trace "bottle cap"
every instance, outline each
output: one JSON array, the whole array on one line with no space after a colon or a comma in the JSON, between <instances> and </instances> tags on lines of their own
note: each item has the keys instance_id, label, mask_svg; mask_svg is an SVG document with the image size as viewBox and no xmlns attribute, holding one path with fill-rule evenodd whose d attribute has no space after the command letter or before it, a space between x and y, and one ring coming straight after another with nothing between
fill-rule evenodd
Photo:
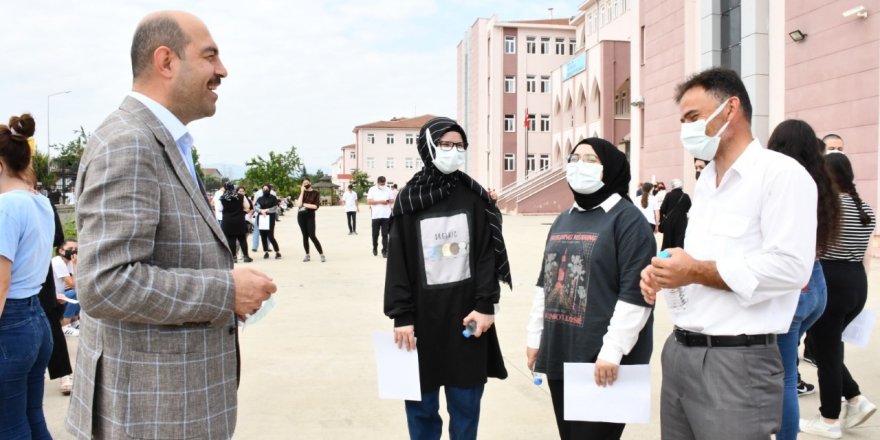
<instances>
[{"instance_id":1,"label":"bottle cap","mask_svg":"<svg viewBox=\"0 0 880 440\"><path fill-rule=\"evenodd\" d=\"M537 386L538 386L542 385L543 381L543 379L539 376L535 376L533 379L533 383Z\"/></svg>"},{"instance_id":2,"label":"bottle cap","mask_svg":"<svg viewBox=\"0 0 880 440\"><path fill-rule=\"evenodd\" d=\"M668 251L664 250L663 250L659 252L657 256L660 258L670 258L671 256L671 255Z\"/></svg>"}]
</instances>

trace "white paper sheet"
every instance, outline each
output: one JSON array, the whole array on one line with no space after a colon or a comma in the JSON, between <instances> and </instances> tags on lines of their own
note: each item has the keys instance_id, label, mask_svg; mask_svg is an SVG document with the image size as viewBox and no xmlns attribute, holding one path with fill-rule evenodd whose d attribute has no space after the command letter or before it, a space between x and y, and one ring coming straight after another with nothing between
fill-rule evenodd
<instances>
[{"instance_id":1,"label":"white paper sheet","mask_svg":"<svg viewBox=\"0 0 880 440\"><path fill-rule=\"evenodd\" d=\"M867 309L863 309L860 313L845 329L842 335L842 341L863 348L867 347L876 319L876 313Z\"/></svg>"},{"instance_id":2,"label":"white paper sheet","mask_svg":"<svg viewBox=\"0 0 880 440\"><path fill-rule=\"evenodd\" d=\"M258 219L259 223L258 227L260 231L269 231L271 228L271 221L269 216L267 215L261 215L259 221Z\"/></svg>"},{"instance_id":3,"label":"white paper sheet","mask_svg":"<svg viewBox=\"0 0 880 440\"><path fill-rule=\"evenodd\" d=\"M79 304L79 300L73 299L67 297L62 294L56 294L56 298L57 300L66 302L74 304Z\"/></svg>"},{"instance_id":4,"label":"white paper sheet","mask_svg":"<svg viewBox=\"0 0 880 440\"><path fill-rule=\"evenodd\" d=\"M564 419L575 421L592 421L622 423L650 423L651 409L651 390L650 367L646 365L623 365L619 367L617 380L612 386L600 387L595 383L594 374L595 363L564 363Z\"/></svg>"},{"instance_id":5,"label":"white paper sheet","mask_svg":"<svg viewBox=\"0 0 880 440\"><path fill-rule=\"evenodd\" d=\"M394 342L394 335L390 332L373 332L373 344L375 348L378 378L378 387L379 397L385 399L399 399L420 401L421 397L418 358L417 350L409 352L404 349L399 349Z\"/></svg>"}]
</instances>

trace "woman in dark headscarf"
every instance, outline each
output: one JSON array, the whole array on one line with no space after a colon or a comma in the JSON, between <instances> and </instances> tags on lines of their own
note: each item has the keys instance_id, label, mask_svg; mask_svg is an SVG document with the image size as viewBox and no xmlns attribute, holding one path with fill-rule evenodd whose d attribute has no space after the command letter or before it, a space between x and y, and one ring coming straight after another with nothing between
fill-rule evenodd
<instances>
[{"instance_id":1,"label":"woman in dark headscarf","mask_svg":"<svg viewBox=\"0 0 880 440\"><path fill-rule=\"evenodd\" d=\"M237 244L240 244L244 262L249 262L254 261L249 256L247 248L246 238L247 232L247 223L245 219L245 196L237 192L234 186L231 182L227 182L224 186L225 190L220 199L223 209L222 214L221 227L226 237L228 243L233 254L237 259Z\"/></svg>"},{"instance_id":2,"label":"woman in dark headscarf","mask_svg":"<svg viewBox=\"0 0 880 440\"><path fill-rule=\"evenodd\" d=\"M625 425L616 423L567 421L563 418L563 364L567 362L595 363L595 380L598 386L612 386L617 377L618 365L647 364L651 356L653 308L643 300L639 287L640 270L648 264L656 251L656 243L651 229L640 211L627 196L630 179L629 165L624 154L606 140L590 138L580 142L569 155L566 176L576 204L558 216L549 232L528 327L527 357L529 369L547 375L559 433L561 439L620 439Z\"/></svg>"},{"instance_id":3,"label":"woman in dark headscarf","mask_svg":"<svg viewBox=\"0 0 880 440\"><path fill-rule=\"evenodd\" d=\"M385 314L394 320L395 342L402 348L413 351L417 335L422 401L405 401L410 438L440 438L442 423L439 414L439 387L444 386L450 417L450 437L458 439L476 439L481 396L487 377L507 378L494 323L494 310L500 296L499 280L509 284L511 280L499 213L486 190L457 168L463 165L468 146L465 131L449 118L435 118L423 125L418 138L418 152L425 165L399 193L392 212L385 291Z\"/></svg>"}]
</instances>

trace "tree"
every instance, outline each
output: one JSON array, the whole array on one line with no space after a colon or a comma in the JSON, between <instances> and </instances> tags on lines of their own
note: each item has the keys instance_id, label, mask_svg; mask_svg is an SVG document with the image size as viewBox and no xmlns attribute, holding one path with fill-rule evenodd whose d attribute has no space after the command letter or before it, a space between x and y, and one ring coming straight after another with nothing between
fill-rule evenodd
<instances>
[{"instance_id":1,"label":"tree","mask_svg":"<svg viewBox=\"0 0 880 440\"><path fill-rule=\"evenodd\" d=\"M270 151L267 160L259 155L246 163L247 169L242 183L249 188L257 187L267 184L273 184L277 194L294 196L297 189L295 176L301 171L302 163L295 146L291 146L289 151L282 153L277 153Z\"/></svg>"},{"instance_id":2,"label":"tree","mask_svg":"<svg viewBox=\"0 0 880 440\"><path fill-rule=\"evenodd\" d=\"M201 167L200 160L197 150L194 145L191 151L191 155L195 170L198 177L207 185L206 179Z\"/></svg>"},{"instance_id":3,"label":"tree","mask_svg":"<svg viewBox=\"0 0 880 440\"><path fill-rule=\"evenodd\" d=\"M35 173L36 181L43 184L45 188L49 188L57 179L54 173L49 172L48 165L48 156L38 150L35 150L32 160L32 166Z\"/></svg>"},{"instance_id":4,"label":"tree","mask_svg":"<svg viewBox=\"0 0 880 440\"><path fill-rule=\"evenodd\" d=\"M68 185L75 182L79 166L85 147L87 144L89 135L85 132L82 126L77 130L73 130L76 137L65 145L61 146L57 144L51 147L59 150L59 155L52 160L52 168L60 170L62 181L62 190L67 191ZM53 180L49 185L54 184Z\"/></svg>"},{"instance_id":5,"label":"tree","mask_svg":"<svg viewBox=\"0 0 880 440\"><path fill-rule=\"evenodd\" d=\"M367 190L375 184L371 181L367 179L369 179L368 173L364 172L359 169L353 169L351 176L351 183L358 196L359 200Z\"/></svg>"}]
</instances>

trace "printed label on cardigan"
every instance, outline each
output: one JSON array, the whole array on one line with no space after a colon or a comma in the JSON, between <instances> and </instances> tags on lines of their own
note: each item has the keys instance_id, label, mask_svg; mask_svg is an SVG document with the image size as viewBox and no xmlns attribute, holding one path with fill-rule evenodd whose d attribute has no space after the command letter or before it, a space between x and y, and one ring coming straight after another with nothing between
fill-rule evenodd
<instances>
[{"instance_id":1,"label":"printed label on cardigan","mask_svg":"<svg viewBox=\"0 0 880 440\"><path fill-rule=\"evenodd\" d=\"M579 327L583 325L587 302L589 279L590 262L594 246L598 238L597 234L560 233L551 235L548 240L544 263L544 275L545 307L544 318L549 321L555 321Z\"/></svg>"},{"instance_id":2,"label":"printed label on cardigan","mask_svg":"<svg viewBox=\"0 0 880 440\"><path fill-rule=\"evenodd\" d=\"M453 283L471 278L470 265L470 234L467 215L463 213L445 217L435 217L422 219L420 224L421 242L425 268L426 281L429 286Z\"/></svg>"}]
</instances>

